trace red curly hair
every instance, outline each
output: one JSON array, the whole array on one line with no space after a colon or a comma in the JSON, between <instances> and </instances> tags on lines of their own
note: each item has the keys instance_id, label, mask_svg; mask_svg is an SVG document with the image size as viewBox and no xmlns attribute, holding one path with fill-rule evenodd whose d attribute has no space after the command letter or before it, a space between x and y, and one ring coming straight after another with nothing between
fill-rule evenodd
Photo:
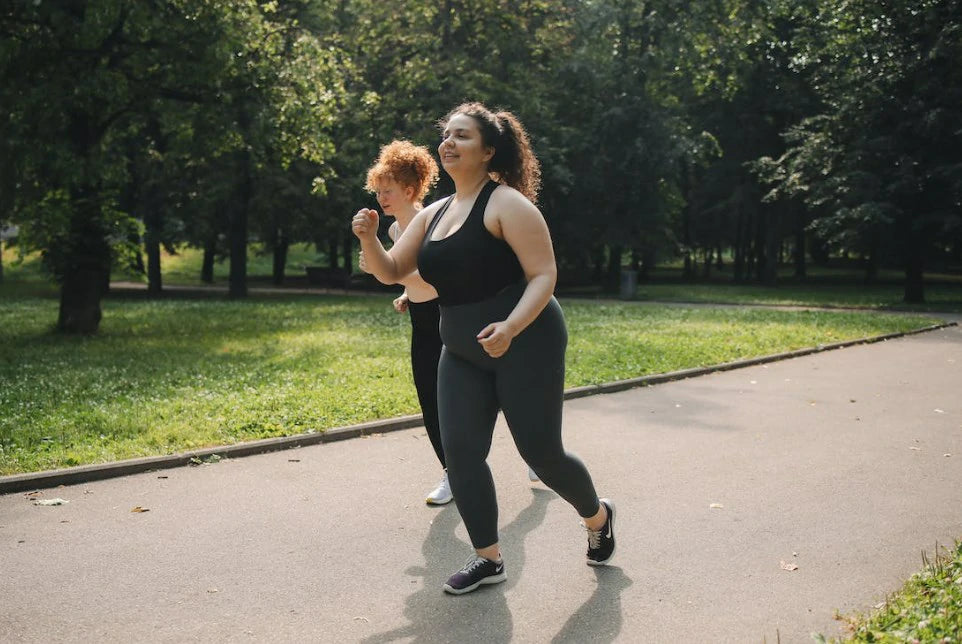
<instances>
[{"instance_id":1,"label":"red curly hair","mask_svg":"<svg viewBox=\"0 0 962 644\"><path fill-rule=\"evenodd\" d=\"M427 147L416 145L406 140L395 140L381 148L377 160L367 173L365 189L374 193L381 181L392 180L405 188L413 188L415 201L420 203L438 178L438 167Z\"/></svg>"}]
</instances>

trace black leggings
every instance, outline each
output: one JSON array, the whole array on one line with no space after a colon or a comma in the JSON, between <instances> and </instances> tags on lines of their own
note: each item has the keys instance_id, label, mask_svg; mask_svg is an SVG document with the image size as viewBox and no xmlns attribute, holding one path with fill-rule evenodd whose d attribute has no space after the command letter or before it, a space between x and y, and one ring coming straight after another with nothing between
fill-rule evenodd
<instances>
[{"instance_id":1,"label":"black leggings","mask_svg":"<svg viewBox=\"0 0 962 644\"><path fill-rule=\"evenodd\" d=\"M498 359L487 356L475 337L490 322L507 319L524 290L524 285L515 285L480 303L441 307L441 336L444 343L439 369L439 408L442 440L449 468L449 478L456 503L474 547L479 549L498 543L498 511L493 480L486 462L498 410L502 410L519 453L545 484L570 503L583 518L593 516L599 510L599 502L590 475L581 460L564 450L561 434L562 409L567 333L561 308L554 298L531 324L513 340L508 351Z\"/></svg>"},{"instance_id":2,"label":"black leggings","mask_svg":"<svg viewBox=\"0 0 962 644\"><path fill-rule=\"evenodd\" d=\"M439 329L440 319L439 307L436 299L420 303L409 302L408 307L412 328L411 360L414 382L423 416L423 420L429 439L442 466L446 467L439 426L437 396L438 368L442 347Z\"/></svg>"}]
</instances>

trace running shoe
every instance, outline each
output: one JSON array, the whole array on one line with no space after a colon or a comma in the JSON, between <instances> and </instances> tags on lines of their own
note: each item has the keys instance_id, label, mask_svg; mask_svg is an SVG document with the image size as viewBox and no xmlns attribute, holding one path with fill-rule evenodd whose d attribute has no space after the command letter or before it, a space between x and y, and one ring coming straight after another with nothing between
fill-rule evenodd
<instances>
[{"instance_id":1,"label":"running shoe","mask_svg":"<svg viewBox=\"0 0 962 644\"><path fill-rule=\"evenodd\" d=\"M430 505L443 505L448 503L453 500L453 494L450 485L446 469L438 485L426 498L426 503Z\"/></svg>"},{"instance_id":2,"label":"running shoe","mask_svg":"<svg viewBox=\"0 0 962 644\"><path fill-rule=\"evenodd\" d=\"M615 511L614 506L610 499L599 499L607 511L607 520L600 530L594 531L585 527L588 533L587 565L599 566L608 564L614 554L615 546L615 540L613 530L613 524Z\"/></svg>"},{"instance_id":3,"label":"running shoe","mask_svg":"<svg viewBox=\"0 0 962 644\"><path fill-rule=\"evenodd\" d=\"M502 583L507 579L503 561L496 562L480 556L475 553L471 555L460 570L449 578L443 586L445 592L458 595L467 593L475 590L482 585Z\"/></svg>"}]
</instances>

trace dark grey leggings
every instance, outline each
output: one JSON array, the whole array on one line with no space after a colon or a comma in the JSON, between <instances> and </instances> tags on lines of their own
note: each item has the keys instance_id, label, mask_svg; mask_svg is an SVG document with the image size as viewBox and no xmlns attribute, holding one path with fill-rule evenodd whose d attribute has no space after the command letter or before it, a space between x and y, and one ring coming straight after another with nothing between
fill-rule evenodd
<instances>
[{"instance_id":1,"label":"dark grey leggings","mask_svg":"<svg viewBox=\"0 0 962 644\"><path fill-rule=\"evenodd\" d=\"M562 407L567 333L561 308L554 297L532 324L513 340L509 349L501 358L492 358L483 351L475 336L489 323L506 319L523 292L524 285L516 285L481 303L441 307L441 334L444 345L439 365L438 396L441 433L454 498L474 547L479 549L498 543L498 511L493 480L486 462L498 410L502 410L519 452L545 484L570 503L583 518L593 516L599 509L598 499L590 475L581 460L564 450L561 435Z\"/></svg>"}]
</instances>

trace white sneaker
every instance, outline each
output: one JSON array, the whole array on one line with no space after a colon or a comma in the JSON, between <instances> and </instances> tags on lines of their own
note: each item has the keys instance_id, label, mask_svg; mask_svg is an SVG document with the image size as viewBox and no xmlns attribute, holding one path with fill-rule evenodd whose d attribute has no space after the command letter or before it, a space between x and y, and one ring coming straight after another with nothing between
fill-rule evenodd
<instances>
[{"instance_id":1,"label":"white sneaker","mask_svg":"<svg viewBox=\"0 0 962 644\"><path fill-rule=\"evenodd\" d=\"M528 470L528 475L529 481L534 482L540 481L540 477L529 465Z\"/></svg>"},{"instance_id":2,"label":"white sneaker","mask_svg":"<svg viewBox=\"0 0 962 644\"><path fill-rule=\"evenodd\" d=\"M448 503L453 500L453 494L450 487L447 471L445 471L437 487L426 497L426 503L430 505L443 505Z\"/></svg>"}]
</instances>

